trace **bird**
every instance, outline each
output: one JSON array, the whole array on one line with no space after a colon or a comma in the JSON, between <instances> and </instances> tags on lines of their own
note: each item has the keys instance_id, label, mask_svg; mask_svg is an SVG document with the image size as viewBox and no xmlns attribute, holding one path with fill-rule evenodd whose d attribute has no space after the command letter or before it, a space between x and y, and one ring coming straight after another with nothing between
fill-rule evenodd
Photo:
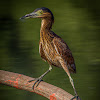
<instances>
[{"instance_id":1,"label":"bird","mask_svg":"<svg viewBox=\"0 0 100 100\"><path fill-rule=\"evenodd\" d=\"M52 28L52 26L54 22L54 18L53 14L50 9L49 9L45 7L43 7L35 9L32 13L27 14L20 18L21 19L36 18L40 18L41 20L40 36L39 47L39 51L40 55L43 60L48 62L49 66L49 69L43 74L39 77L35 79L35 81L35 82L33 86L34 89L35 84L36 86L37 87L42 80L42 79L46 74L52 70L52 66L57 66L55 67L63 68L64 70L67 74L69 78L71 84L74 90L75 96L70 100L73 100L75 98L78 100L80 100L75 88L73 80L70 73L76 73L76 68L74 59L71 51L66 43L61 37L56 34L51 30ZM30 82L34 81L34 80L32 80L28 81ZM37 86L36 84L37 83Z\"/></svg>"}]
</instances>

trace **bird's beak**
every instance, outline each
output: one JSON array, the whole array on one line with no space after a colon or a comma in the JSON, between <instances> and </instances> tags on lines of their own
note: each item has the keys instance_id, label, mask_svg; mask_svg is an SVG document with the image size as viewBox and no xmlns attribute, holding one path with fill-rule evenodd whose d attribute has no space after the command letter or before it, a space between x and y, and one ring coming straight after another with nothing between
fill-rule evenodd
<instances>
[{"instance_id":1,"label":"bird's beak","mask_svg":"<svg viewBox=\"0 0 100 100\"><path fill-rule=\"evenodd\" d=\"M37 16L38 15L34 12L33 12L29 14L27 14L24 16L19 19L25 19L32 18L36 18Z\"/></svg>"}]
</instances>

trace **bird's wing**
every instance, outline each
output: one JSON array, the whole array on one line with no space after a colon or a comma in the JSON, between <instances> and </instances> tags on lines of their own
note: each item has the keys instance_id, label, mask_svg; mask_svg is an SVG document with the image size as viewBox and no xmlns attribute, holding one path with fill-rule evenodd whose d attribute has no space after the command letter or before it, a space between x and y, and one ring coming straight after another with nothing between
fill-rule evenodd
<instances>
[{"instance_id":1,"label":"bird's wing","mask_svg":"<svg viewBox=\"0 0 100 100\"><path fill-rule=\"evenodd\" d=\"M72 55L71 51L67 45L64 41L65 40L63 40L60 38L54 38L53 40L53 44L57 54L65 61L71 71L72 72L76 72L76 69L73 56Z\"/></svg>"},{"instance_id":2,"label":"bird's wing","mask_svg":"<svg viewBox=\"0 0 100 100\"><path fill-rule=\"evenodd\" d=\"M65 42L63 42L65 41L60 38L54 38L53 40L53 44L57 53L61 56L63 57L64 55L67 56L71 56L72 54L69 48ZM68 55L65 55L66 54Z\"/></svg>"}]
</instances>

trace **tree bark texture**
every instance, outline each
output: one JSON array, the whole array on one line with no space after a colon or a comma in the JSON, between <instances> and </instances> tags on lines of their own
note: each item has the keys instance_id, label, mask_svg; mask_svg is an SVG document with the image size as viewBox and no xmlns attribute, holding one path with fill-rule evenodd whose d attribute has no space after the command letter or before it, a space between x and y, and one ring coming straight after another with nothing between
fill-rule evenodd
<instances>
[{"instance_id":1,"label":"tree bark texture","mask_svg":"<svg viewBox=\"0 0 100 100\"><path fill-rule=\"evenodd\" d=\"M26 75L11 72L0 70L0 83L3 84L14 87L18 89L20 89L25 90L30 92L34 92L51 100L69 100L73 97L75 97L64 90L60 88L50 84L42 81L36 88L35 86L33 90L32 87L35 81L29 83L28 81L31 80L35 79L28 76L24 76ZM77 100L75 99L74 99L72 100Z\"/></svg>"}]
</instances>

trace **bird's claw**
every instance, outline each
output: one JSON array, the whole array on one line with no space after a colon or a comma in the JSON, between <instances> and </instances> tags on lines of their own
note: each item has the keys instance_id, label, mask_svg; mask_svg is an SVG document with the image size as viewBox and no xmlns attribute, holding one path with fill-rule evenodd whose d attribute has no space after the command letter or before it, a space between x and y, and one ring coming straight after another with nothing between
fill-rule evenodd
<instances>
[{"instance_id":1,"label":"bird's claw","mask_svg":"<svg viewBox=\"0 0 100 100\"><path fill-rule=\"evenodd\" d=\"M69 100L74 100L76 97L76 100L82 100L78 97L80 96L75 96Z\"/></svg>"},{"instance_id":2,"label":"bird's claw","mask_svg":"<svg viewBox=\"0 0 100 100\"><path fill-rule=\"evenodd\" d=\"M33 90L35 85L36 85L36 87L38 86L41 81L43 81L41 77L38 78L35 78L34 80L31 80L27 82L32 82L32 81L35 81L32 87ZM38 84L36 85L36 83ZM36 80L36 81L35 80Z\"/></svg>"}]
</instances>

